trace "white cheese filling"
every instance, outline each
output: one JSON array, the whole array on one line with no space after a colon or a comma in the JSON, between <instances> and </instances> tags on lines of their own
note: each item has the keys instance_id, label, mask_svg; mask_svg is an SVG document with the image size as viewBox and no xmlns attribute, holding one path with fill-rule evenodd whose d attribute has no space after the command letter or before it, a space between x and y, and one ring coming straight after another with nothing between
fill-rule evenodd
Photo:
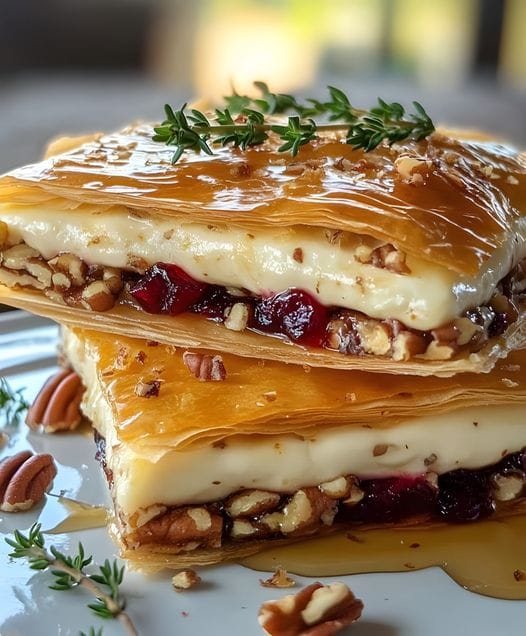
<instances>
[{"instance_id":1,"label":"white cheese filling","mask_svg":"<svg viewBox=\"0 0 526 636\"><path fill-rule=\"evenodd\" d=\"M160 262L175 264L199 281L249 290L252 294L267 295L295 287L309 292L324 305L354 309L376 319L394 318L415 329L428 330L450 322L468 307L486 303L497 283L518 260L526 256L526 233L524 238L498 250L477 277L462 277L444 268L408 257L409 274L400 274L360 262L356 257L358 250L379 244L369 237L345 234L342 240L330 243L323 229L304 227L259 229L251 233L241 228L178 222L165 218L133 213L123 206L97 207L58 200L37 207L8 205L0 206L0 219L8 225L12 240L22 240L49 259L62 251L72 252L91 264L125 268L135 259L143 259L149 264Z\"/></svg>"},{"instance_id":2,"label":"white cheese filling","mask_svg":"<svg viewBox=\"0 0 526 636\"><path fill-rule=\"evenodd\" d=\"M515 452L526 446L526 423L523 406L478 406L408 420L390 428L341 427L324 430L311 439L303 439L289 435L226 439L224 445L177 452L167 447L155 447L121 443L117 439L113 412L98 383L95 362L86 355L78 338L69 333L65 343L65 353L88 387L82 406L84 412L106 439L106 460L114 476L113 496L119 508L126 516L154 504L178 505L204 503L220 500L237 491L247 488L286 492L331 480L339 476L352 474L362 478L386 477L400 475L416 475L432 471L439 474L460 468L474 469L498 462L504 454ZM386 445L386 453L379 454L374 450Z\"/></svg>"}]
</instances>

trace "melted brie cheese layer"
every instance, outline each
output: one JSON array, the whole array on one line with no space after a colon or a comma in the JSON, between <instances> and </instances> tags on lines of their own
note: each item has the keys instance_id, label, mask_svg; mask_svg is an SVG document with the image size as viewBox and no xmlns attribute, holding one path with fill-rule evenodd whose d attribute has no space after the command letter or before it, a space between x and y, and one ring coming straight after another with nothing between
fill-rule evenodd
<instances>
[{"instance_id":1,"label":"melted brie cheese layer","mask_svg":"<svg viewBox=\"0 0 526 636\"><path fill-rule=\"evenodd\" d=\"M162 446L145 448L139 444L125 444L117 440L113 409L98 384L96 363L84 353L81 340L69 333L64 345L66 354L88 388L83 400L82 409L98 431L106 438L106 460L114 476L113 495L119 510L128 516L153 504L178 505L204 503L220 500L237 491L248 488L287 492L329 481L339 476L352 474L362 478L388 477L399 475L420 475L432 470L439 474L460 468L474 469L498 462L504 454L515 452L526 446L526 425L523 406L483 406L460 409L452 412L411 419L389 428L341 427L326 429L310 440L289 435L238 437L227 438L224 445L181 451ZM387 452L379 455L373 451L380 446L387 445ZM436 460L427 465L434 456Z\"/></svg>"},{"instance_id":2,"label":"melted brie cheese layer","mask_svg":"<svg viewBox=\"0 0 526 636\"><path fill-rule=\"evenodd\" d=\"M372 249L379 244L369 237L347 234L331 245L323 229L303 227L258 229L252 233L240 228L176 222L167 218L134 214L123 206L97 207L58 201L37 207L8 205L0 206L0 219L7 224L11 239L24 241L48 259L61 252L72 252L90 264L127 268L133 259L143 259L149 264L164 262L179 266L195 279L213 284L245 289L256 295L268 295L295 287L309 292L324 305L354 309L376 319L395 318L414 329L429 330L450 322L469 307L484 304L490 297L497 283L519 259L526 255L526 242L520 242L497 250L478 277L462 277L444 268L408 257L409 274L400 274L360 262L355 255L364 245Z\"/></svg>"}]
</instances>

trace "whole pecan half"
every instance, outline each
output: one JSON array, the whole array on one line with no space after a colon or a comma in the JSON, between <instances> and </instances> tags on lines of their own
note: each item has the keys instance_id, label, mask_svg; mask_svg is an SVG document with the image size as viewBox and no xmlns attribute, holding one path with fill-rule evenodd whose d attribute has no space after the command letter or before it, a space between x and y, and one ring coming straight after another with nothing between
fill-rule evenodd
<instances>
[{"instance_id":1,"label":"whole pecan half","mask_svg":"<svg viewBox=\"0 0 526 636\"><path fill-rule=\"evenodd\" d=\"M30 451L21 451L15 455L7 457L0 462L0 510L7 512L15 512L27 510L39 503L50 486L57 472L53 457L48 454L34 454Z\"/></svg>"},{"instance_id":2,"label":"whole pecan half","mask_svg":"<svg viewBox=\"0 0 526 636\"><path fill-rule=\"evenodd\" d=\"M344 583L335 583L326 585L316 582L303 589L294 595L288 595L278 600L269 601L262 604L258 619L261 626L270 636L331 636L360 618L363 607L362 601L356 598L351 590Z\"/></svg>"},{"instance_id":3,"label":"whole pecan half","mask_svg":"<svg viewBox=\"0 0 526 636\"><path fill-rule=\"evenodd\" d=\"M44 384L27 413L26 422L30 428L34 429L41 425L47 433L65 430L73 430L80 422L82 418L80 406L84 390L80 377L70 369L64 369L49 378Z\"/></svg>"}]
</instances>

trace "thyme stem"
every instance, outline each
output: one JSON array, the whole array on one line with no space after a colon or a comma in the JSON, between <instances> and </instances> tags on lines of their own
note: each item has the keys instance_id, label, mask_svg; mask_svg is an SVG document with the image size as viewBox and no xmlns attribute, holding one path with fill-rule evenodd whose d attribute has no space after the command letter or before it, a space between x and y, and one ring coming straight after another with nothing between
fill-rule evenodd
<instances>
[{"instance_id":1,"label":"thyme stem","mask_svg":"<svg viewBox=\"0 0 526 636\"><path fill-rule=\"evenodd\" d=\"M93 561L91 556L86 557L83 546L79 543L77 556L67 556L58 551L53 545L47 551L40 524L36 523L31 527L27 536L18 530L14 530L14 537L4 539L14 550L8 555L12 558L26 558L31 569L38 570L50 569L52 574L55 578L54 584L49 588L60 591L68 590L77 586L85 587L97 600L87 606L100 618L115 618L122 624L129 636L140 636L130 617L125 611L125 602L119 594L119 586L123 581L124 567L119 567L116 561L112 564L107 560L99 568L99 574L88 575L83 569ZM106 586L108 593L102 586Z\"/></svg>"},{"instance_id":2,"label":"thyme stem","mask_svg":"<svg viewBox=\"0 0 526 636\"><path fill-rule=\"evenodd\" d=\"M180 110L174 111L171 106L165 105L165 120L154 129L153 140L176 148L171 163L176 163L187 149L212 155L211 145L238 146L244 149L261 144L268 139L270 131L276 133L284 143L278 148L278 152L289 152L295 157L301 146L312 142L320 132L342 130L346 131L345 142L355 148L369 152L385 141L390 144L407 139L422 140L434 131L433 123L423 107L417 102L413 102L414 112L407 116L404 107L396 102L389 103L379 98L377 105L369 110L355 108L345 93L334 87L328 87L331 100L323 102L310 98L303 104L291 95L271 93L265 83L255 82L256 87L262 94L261 99L235 94L225 98L226 108L218 108L210 119L202 112L195 109L187 109L185 103ZM280 124L268 121L265 116L288 112L296 113ZM321 116L330 122L315 122L314 116Z\"/></svg>"}]
</instances>

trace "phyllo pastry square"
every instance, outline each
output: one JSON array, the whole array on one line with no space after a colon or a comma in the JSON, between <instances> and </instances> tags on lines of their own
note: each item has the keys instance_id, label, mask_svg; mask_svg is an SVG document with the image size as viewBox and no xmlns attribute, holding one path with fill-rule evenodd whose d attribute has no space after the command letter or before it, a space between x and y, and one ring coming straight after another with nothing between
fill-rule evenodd
<instances>
[{"instance_id":1,"label":"phyllo pastry square","mask_svg":"<svg viewBox=\"0 0 526 636\"><path fill-rule=\"evenodd\" d=\"M382 372L447 375L465 371L488 371L498 358L524 344L524 304L526 240L526 158L513 148L487 140L463 139L437 131L425 139L379 146L371 152L353 149L340 134L321 132L294 157L278 152L279 141L271 136L261 145L245 149L222 147L209 154L188 152L172 166L172 150L152 140L152 128L143 124L114 134L58 142L45 161L13 171L0 181L0 300L70 324L152 339L179 346L197 346L298 364Z\"/></svg>"},{"instance_id":2,"label":"phyllo pastry square","mask_svg":"<svg viewBox=\"0 0 526 636\"><path fill-rule=\"evenodd\" d=\"M514 352L489 374L459 374L452 379L371 374L357 371L330 370L186 350L154 342L74 329L64 329L63 352L87 388L81 407L94 426L99 458L106 473L115 506L114 532L127 560L149 566L179 566L186 563L210 563L253 553L266 547L334 531L376 524L474 521L496 513L510 515L524 507L526 459L526 352Z\"/></svg>"}]
</instances>

